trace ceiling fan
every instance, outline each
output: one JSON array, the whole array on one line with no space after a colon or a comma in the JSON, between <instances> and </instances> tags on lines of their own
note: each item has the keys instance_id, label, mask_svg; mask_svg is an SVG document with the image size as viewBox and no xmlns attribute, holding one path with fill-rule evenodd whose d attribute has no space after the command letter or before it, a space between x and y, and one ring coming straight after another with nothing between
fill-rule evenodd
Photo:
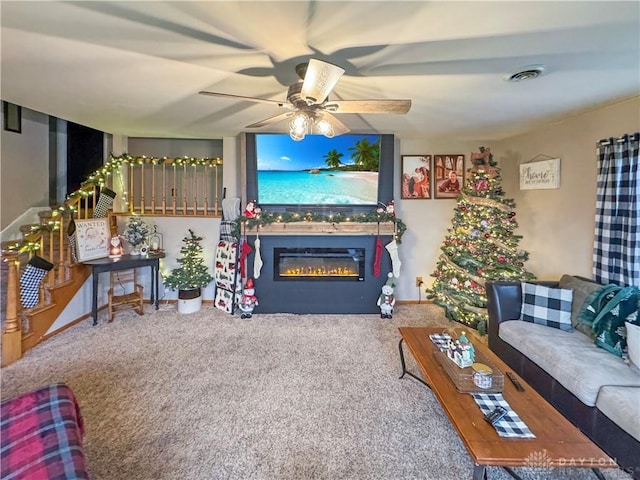
<instances>
[{"instance_id":1,"label":"ceiling fan","mask_svg":"<svg viewBox=\"0 0 640 480\"><path fill-rule=\"evenodd\" d=\"M286 110L285 112L249 125L245 128L258 128L289 119L290 135L295 140L302 140L306 134L317 133L331 137L349 132L349 130L334 114L348 113L365 114L406 114L411 106L411 100L402 99L346 100L328 100L329 95L345 71L343 68L318 59L311 58L308 62L297 65L295 69L301 80L289 86L285 102L263 98L243 96L209 91L200 91L199 94L246 101L271 104Z\"/></svg>"}]
</instances>

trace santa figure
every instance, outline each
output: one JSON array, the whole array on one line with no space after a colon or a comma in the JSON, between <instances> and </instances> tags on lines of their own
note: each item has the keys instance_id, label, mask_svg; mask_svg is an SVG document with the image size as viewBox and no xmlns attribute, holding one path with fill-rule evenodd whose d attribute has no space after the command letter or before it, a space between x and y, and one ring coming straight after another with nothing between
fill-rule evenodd
<instances>
[{"instance_id":1,"label":"santa figure","mask_svg":"<svg viewBox=\"0 0 640 480\"><path fill-rule=\"evenodd\" d=\"M247 204L245 209L243 213L244 217L248 218L248 219L256 217L256 213L255 208L256 210L256 204L255 200L250 200Z\"/></svg>"},{"instance_id":2,"label":"santa figure","mask_svg":"<svg viewBox=\"0 0 640 480\"><path fill-rule=\"evenodd\" d=\"M386 207L386 213L394 216L394 217L396 216L395 212L395 208L394 201L392 200L390 201L389 201Z\"/></svg>"},{"instance_id":3,"label":"santa figure","mask_svg":"<svg viewBox=\"0 0 640 480\"><path fill-rule=\"evenodd\" d=\"M251 318L254 309L258 304L258 299L255 295L255 290L253 280L252 278L248 278L246 282L244 287L242 296L239 304L239 308L242 312L241 317L242 319Z\"/></svg>"},{"instance_id":4,"label":"santa figure","mask_svg":"<svg viewBox=\"0 0 640 480\"><path fill-rule=\"evenodd\" d=\"M388 275L388 279L385 285L383 285L381 289L381 293L378 299L377 304L380 308L381 314L380 318L387 318L391 319L393 315L393 308L395 304L394 289L393 277L393 273L390 272Z\"/></svg>"}]
</instances>

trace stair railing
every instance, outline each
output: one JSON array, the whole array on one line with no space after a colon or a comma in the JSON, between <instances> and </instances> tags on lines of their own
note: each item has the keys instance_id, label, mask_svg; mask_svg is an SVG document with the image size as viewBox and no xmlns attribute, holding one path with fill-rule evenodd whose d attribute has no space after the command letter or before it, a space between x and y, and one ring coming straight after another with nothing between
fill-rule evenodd
<instances>
[{"instance_id":1,"label":"stair railing","mask_svg":"<svg viewBox=\"0 0 640 480\"><path fill-rule=\"evenodd\" d=\"M48 215L43 215L40 224L32 226L30 231L23 232L23 240L3 245L1 257L8 264L5 321L5 327L2 337L2 367L14 362L22 357L24 338L33 331L29 319L32 313L51 304L51 290L69 281L74 261L66 232L70 219L92 219L101 187L106 187L120 194L121 200L113 209L116 214L133 214L163 216L220 216L222 160L218 158L175 158L135 157L125 154L118 157L113 156L58 207L52 208ZM38 304L34 307L25 310L21 305L19 284L22 272L30 259L36 254L53 263L54 267L40 284Z\"/></svg>"}]
</instances>

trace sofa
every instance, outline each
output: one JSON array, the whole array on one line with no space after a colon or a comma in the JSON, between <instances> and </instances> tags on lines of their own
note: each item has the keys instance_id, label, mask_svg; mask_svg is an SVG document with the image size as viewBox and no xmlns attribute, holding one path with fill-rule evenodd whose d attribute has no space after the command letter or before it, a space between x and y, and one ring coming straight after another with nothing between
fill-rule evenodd
<instances>
[{"instance_id":1,"label":"sofa","mask_svg":"<svg viewBox=\"0 0 640 480\"><path fill-rule=\"evenodd\" d=\"M573 294L570 308L571 324L567 330L521 320L523 297L521 282L511 281L486 282L488 305L488 343L491 350L496 354L570 421L636 479L640 479L640 375L628 362L602 348L596 346L587 326L577 321L583 307L603 286L578 276L565 275L558 281L533 281L527 283L555 289L572 290Z\"/></svg>"}]
</instances>

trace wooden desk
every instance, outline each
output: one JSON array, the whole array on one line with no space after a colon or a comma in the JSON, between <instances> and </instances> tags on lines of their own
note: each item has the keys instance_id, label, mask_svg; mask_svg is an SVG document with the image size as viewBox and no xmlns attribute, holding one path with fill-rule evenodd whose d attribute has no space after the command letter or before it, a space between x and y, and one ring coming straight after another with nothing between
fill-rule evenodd
<instances>
[{"instance_id":1,"label":"wooden desk","mask_svg":"<svg viewBox=\"0 0 640 480\"><path fill-rule=\"evenodd\" d=\"M536 436L536 438L510 438L500 437L492 426L485 422L479 407L470 394L459 393L443 367L434 356L430 334L443 332L444 328L400 327L401 338L399 345L403 376L407 373L402 346L404 342L420 368L428 386L443 408L475 463L472 480L486 480L486 466L501 466L514 478L520 478L510 467L574 467L591 468L599 479L604 480L599 468L616 468L616 463L552 406L521 378L517 377L525 392L518 392L512 383L505 377L503 396L518 415ZM465 328L476 350L480 350L504 373L512 370L470 332Z\"/></svg>"},{"instance_id":2,"label":"wooden desk","mask_svg":"<svg viewBox=\"0 0 640 480\"><path fill-rule=\"evenodd\" d=\"M82 262L92 268L92 307L93 325L97 325L97 312L98 308L97 303L99 274L103 272L108 272L149 266L151 269L151 286L150 299L152 304L155 303L155 309L159 309L159 259L165 257L164 253L157 253L144 256L142 255L126 255L116 258L110 258L108 257Z\"/></svg>"}]
</instances>

